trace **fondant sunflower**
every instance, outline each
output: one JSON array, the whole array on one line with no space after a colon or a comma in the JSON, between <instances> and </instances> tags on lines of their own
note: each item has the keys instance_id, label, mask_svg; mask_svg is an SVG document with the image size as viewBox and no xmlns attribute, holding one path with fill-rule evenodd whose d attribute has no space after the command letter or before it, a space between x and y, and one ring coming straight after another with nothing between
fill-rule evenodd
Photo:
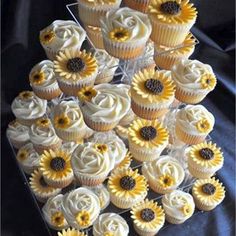
<instances>
[{"instance_id":1,"label":"fondant sunflower","mask_svg":"<svg viewBox=\"0 0 236 236\"><path fill-rule=\"evenodd\" d=\"M124 158L118 165L116 168L123 168L128 169L130 166L132 159L132 155L128 150Z\"/></svg>"},{"instance_id":2,"label":"fondant sunflower","mask_svg":"<svg viewBox=\"0 0 236 236\"><path fill-rule=\"evenodd\" d=\"M45 80L45 76L44 72L40 71L38 72L36 72L30 76L30 83L35 84L33 85L38 85L42 84Z\"/></svg>"},{"instance_id":3,"label":"fondant sunflower","mask_svg":"<svg viewBox=\"0 0 236 236\"><path fill-rule=\"evenodd\" d=\"M63 229L62 232L58 232L58 236L88 236L83 232L78 231L80 230L73 229L67 228L69 229Z\"/></svg>"},{"instance_id":4,"label":"fondant sunflower","mask_svg":"<svg viewBox=\"0 0 236 236\"><path fill-rule=\"evenodd\" d=\"M82 101L91 101L91 99L97 95L97 91L92 87L88 86L87 87L83 87L83 88L79 90L78 95L79 99Z\"/></svg>"},{"instance_id":5,"label":"fondant sunflower","mask_svg":"<svg viewBox=\"0 0 236 236\"><path fill-rule=\"evenodd\" d=\"M146 70L147 69L140 71L136 74L134 76L132 80L131 91L131 96L139 96L144 99L146 99L149 103L153 103L157 102L166 101L174 97L175 91L175 87L174 83L170 77L165 71L155 71L154 69L150 69Z\"/></svg>"},{"instance_id":6,"label":"fondant sunflower","mask_svg":"<svg viewBox=\"0 0 236 236\"><path fill-rule=\"evenodd\" d=\"M192 204L186 204L182 207L182 211L185 216L187 216L192 215L192 214L194 210L191 205Z\"/></svg>"},{"instance_id":7,"label":"fondant sunflower","mask_svg":"<svg viewBox=\"0 0 236 236\"><path fill-rule=\"evenodd\" d=\"M150 5L149 3L148 10L150 15L156 18L160 21L164 23L180 24L184 23L188 23L193 20L197 17L197 11L195 7L192 6L194 5L188 1L190 0L151 0Z\"/></svg>"},{"instance_id":8,"label":"fondant sunflower","mask_svg":"<svg viewBox=\"0 0 236 236\"><path fill-rule=\"evenodd\" d=\"M174 179L171 175L165 174L163 175L161 175L158 180L158 184L163 188L167 188L173 186L175 184L175 180Z\"/></svg>"},{"instance_id":9,"label":"fondant sunflower","mask_svg":"<svg viewBox=\"0 0 236 236\"><path fill-rule=\"evenodd\" d=\"M45 127L45 128L49 127L50 123L51 123L49 119L47 118L42 118L36 121L36 125L41 127Z\"/></svg>"},{"instance_id":10,"label":"fondant sunflower","mask_svg":"<svg viewBox=\"0 0 236 236\"><path fill-rule=\"evenodd\" d=\"M40 36L40 42L43 44L50 44L54 39L56 35L55 34L53 31L45 31L41 33Z\"/></svg>"},{"instance_id":11,"label":"fondant sunflower","mask_svg":"<svg viewBox=\"0 0 236 236\"><path fill-rule=\"evenodd\" d=\"M104 236L114 236L114 233L109 231L106 231L104 234Z\"/></svg>"},{"instance_id":12,"label":"fondant sunflower","mask_svg":"<svg viewBox=\"0 0 236 236\"><path fill-rule=\"evenodd\" d=\"M19 95L19 96L22 100L26 100L33 97L34 95L35 94L31 91L22 91Z\"/></svg>"},{"instance_id":13,"label":"fondant sunflower","mask_svg":"<svg viewBox=\"0 0 236 236\"><path fill-rule=\"evenodd\" d=\"M123 42L127 41L130 37L130 32L126 29L122 27L118 27L120 28L115 28L111 31L109 33L109 38L114 41L119 42Z\"/></svg>"},{"instance_id":14,"label":"fondant sunflower","mask_svg":"<svg viewBox=\"0 0 236 236\"><path fill-rule=\"evenodd\" d=\"M76 216L76 220L80 227L87 227L91 224L90 219L90 213L87 211L83 210L79 212L78 213Z\"/></svg>"},{"instance_id":15,"label":"fondant sunflower","mask_svg":"<svg viewBox=\"0 0 236 236\"><path fill-rule=\"evenodd\" d=\"M197 130L201 133L209 133L212 129L213 128L211 124L206 118L203 118L197 122L196 125Z\"/></svg>"},{"instance_id":16,"label":"fondant sunflower","mask_svg":"<svg viewBox=\"0 0 236 236\"><path fill-rule=\"evenodd\" d=\"M203 89L213 90L215 88L217 81L215 75L211 73L206 73L208 74L204 74L201 78L200 82Z\"/></svg>"},{"instance_id":17,"label":"fondant sunflower","mask_svg":"<svg viewBox=\"0 0 236 236\"><path fill-rule=\"evenodd\" d=\"M65 225L65 218L62 212L56 212L52 214L51 218L51 222L53 226L57 227L61 227Z\"/></svg>"},{"instance_id":18,"label":"fondant sunflower","mask_svg":"<svg viewBox=\"0 0 236 236\"><path fill-rule=\"evenodd\" d=\"M70 122L71 122L69 117L64 114L60 114L62 115L55 116L54 119L54 124L55 128L62 129L66 129L70 126Z\"/></svg>"},{"instance_id":19,"label":"fondant sunflower","mask_svg":"<svg viewBox=\"0 0 236 236\"><path fill-rule=\"evenodd\" d=\"M129 137L133 142L142 147L149 148L154 148L158 146L162 145L168 141L168 134L167 130L163 127L163 125L156 120L150 121L148 120L138 119L133 121L129 128Z\"/></svg>"},{"instance_id":20,"label":"fondant sunflower","mask_svg":"<svg viewBox=\"0 0 236 236\"><path fill-rule=\"evenodd\" d=\"M165 216L164 211L161 206L158 206L158 204L152 200L147 199L143 201L138 203L131 208L131 217L133 220L136 227L147 230L153 230L157 228L161 228L164 224L165 220Z\"/></svg>"},{"instance_id":21,"label":"fondant sunflower","mask_svg":"<svg viewBox=\"0 0 236 236\"><path fill-rule=\"evenodd\" d=\"M17 160L22 161L26 160L28 156L28 151L26 149L22 148L18 151L17 156Z\"/></svg>"},{"instance_id":22,"label":"fondant sunflower","mask_svg":"<svg viewBox=\"0 0 236 236\"><path fill-rule=\"evenodd\" d=\"M59 52L59 56L58 54L54 62L54 66L55 72L57 72L61 78L65 79L66 80L74 80L74 81L83 79L97 72L98 68L96 60L91 54L92 53L86 53L86 51L85 50L81 51L67 49L63 52Z\"/></svg>"},{"instance_id":23,"label":"fondant sunflower","mask_svg":"<svg viewBox=\"0 0 236 236\"><path fill-rule=\"evenodd\" d=\"M105 144L100 144L96 143L94 146L96 150L97 150L102 154L107 152L108 150L108 146Z\"/></svg>"}]
</instances>

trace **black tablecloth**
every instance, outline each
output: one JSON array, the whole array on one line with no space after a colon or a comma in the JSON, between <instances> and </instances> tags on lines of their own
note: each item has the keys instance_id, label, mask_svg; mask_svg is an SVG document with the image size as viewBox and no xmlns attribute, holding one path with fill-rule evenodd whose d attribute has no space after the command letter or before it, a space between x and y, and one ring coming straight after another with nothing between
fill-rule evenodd
<instances>
[{"instance_id":1,"label":"black tablecloth","mask_svg":"<svg viewBox=\"0 0 236 236\"><path fill-rule=\"evenodd\" d=\"M15 96L21 91L29 89L28 74L33 65L46 58L44 52L39 43L39 31L56 19L72 19L65 7L68 2L64 0L41 0L37 1L29 0L21 0L9 1L1 2L2 18L2 91L1 95L2 119L1 159L2 209L2 235L11 236L42 236L47 234L40 217L31 197L28 192L23 179L17 166L10 148L5 137L5 130L9 122L14 118L11 112L10 105ZM218 176L225 186L227 191L225 200L221 205L211 212L197 214L182 225L169 227L161 231L159 235L208 235L222 235L226 236L235 234L234 228L235 196L235 166L234 129L235 111L234 100L235 96L234 77L234 55L235 51L234 38L234 0L225 1L211 0L204 1L196 0L194 2L198 8L199 12L198 22L192 31L200 41L200 45L197 46L194 55L190 58L195 58L212 66L218 78L217 88L202 102L214 115L216 119L216 125L211 137L223 149L225 160L224 167L219 171ZM131 232L131 236L136 234Z\"/></svg>"}]
</instances>

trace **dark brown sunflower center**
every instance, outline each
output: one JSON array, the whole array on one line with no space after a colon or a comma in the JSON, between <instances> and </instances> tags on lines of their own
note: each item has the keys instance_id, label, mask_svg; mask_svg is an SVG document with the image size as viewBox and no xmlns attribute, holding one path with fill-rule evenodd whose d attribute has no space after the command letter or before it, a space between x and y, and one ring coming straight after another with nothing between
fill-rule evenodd
<instances>
[{"instance_id":1,"label":"dark brown sunflower center","mask_svg":"<svg viewBox=\"0 0 236 236\"><path fill-rule=\"evenodd\" d=\"M52 159L50 163L51 170L52 169L55 171L60 171L64 170L66 162L65 161L62 157L56 157Z\"/></svg>"},{"instance_id":2,"label":"dark brown sunflower center","mask_svg":"<svg viewBox=\"0 0 236 236\"><path fill-rule=\"evenodd\" d=\"M147 208L143 209L140 213L140 215L142 219L143 220L147 222L153 221L152 220L155 218L155 214L153 210L149 208Z\"/></svg>"},{"instance_id":3,"label":"dark brown sunflower center","mask_svg":"<svg viewBox=\"0 0 236 236\"><path fill-rule=\"evenodd\" d=\"M211 149L207 148L201 148L203 149L199 150L199 154L202 158L206 160L210 160L214 158L214 153Z\"/></svg>"},{"instance_id":4,"label":"dark brown sunflower center","mask_svg":"<svg viewBox=\"0 0 236 236\"><path fill-rule=\"evenodd\" d=\"M164 178L163 182L166 184L170 183L169 182L169 179L168 178Z\"/></svg>"},{"instance_id":5,"label":"dark brown sunflower center","mask_svg":"<svg viewBox=\"0 0 236 236\"><path fill-rule=\"evenodd\" d=\"M55 219L56 222L59 223L64 219L60 216L57 216Z\"/></svg>"},{"instance_id":6,"label":"dark brown sunflower center","mask_svg":"<svg viewBox=\"0 0 236 236\"><path fill-rule=\"evenodd\" d=\"M210 84L210 79L206 79L206 83L209 84Z\"/></svg>"},{"instance_id":7,"label":"dark brown sunflower center","mask_svg":"<svg viewBox=\"0 0 236 236\"><path fill-rule=\"evenodd\" d=\"M59 118L61 119L58 119L58 123L62 125L63 123L64 125L65 121L63 118Z\"/></svg>"},{"instance_id":8,"label":"dark brown sunflower center","mask_svg":"<svg viewBox=\"0 0 236 236\"><path fill-rule=\"evenodd\" d=\"M161 4L160 9L164 14L174 15L178 14L181 10L181 8L179 4L175 1L168 1L166 2Z\"/></svg>"},{"instance_id":9,"label":"dark brown sunflower center","mask_svg":"<svg viewBox=\"0 0 236 236\"><path fill-rule=\"evenodd\" d=\"M145 126L140 129L140 134L143 139L149 141L154 139L157 135L157 133L156 129L152 126Z\"/></svg>"},{"instance_id":10,"label":"dark brown sunflower center","mask_svg":"<svg viewBox=\"0 0 236 236\"><path fill-rule=\"evenodd\" d=\"M72 72L79 72L83 70L85 66L85 64L83 60L81 58L77 57L75 58L69 59L67 63L67 69Z\"/></svg>"},{"instance_id":11,"label":"dark brown sunflower center","mask_svg":"<svg viewBox=\"0 0 236 236\"><path fill-rule=\"evenodd\" d=\"M123 176L120 180L120 186L125 190L131 190L135 187L136 183L135 179L134 179L130 176Z\"/></svg>"},{"instance_id":12,"label":"dark brown sunflower center","mask_svg":"<svg viewBox=\"0 0 236 236\"><path fill-rule=\"evenodd\" d=\"M155 94L158 94L162 92L164 87L163 88L163 83L162 85L161 81L154 79L149 79L145 81L145 87L151 92Z\"/></svg>"},{"instance_id":13,"label":"dark brown sunflower center","mask_svg":"<svg viewBox=\"0 0 236 236\"><path fill-rule=\"evenodd\" d=\"M210 183L207 183L203 185L202 188L203 193L207 194L208 195L213 195L215 193L216 189L214 185Z\"/></svg>"},{"instance_id":14,"label":"dark brown sunflower center","mask_svg":"<svg viewBox=\"0 0 236 236\"><path fill-rule=\"evenodd\" d=\"M34 76L34 80L39 80L40 79L40 75L39 74L35 74Z\"/></svg>"},{"instance_id":15,"label":"dark brown sunflower center","mask_svg":"<svg viewBox=\"0 0 236 236\"><path fill-rule=\"evenodd\" d=\"M47 187L48 185L45 181L43 177L42 176L39 180L40 185L43 187Z\"/></svg>"},{"instance_id":16,"label":"dark brown sunflower center","mask_svg":"<svg viewBox=\"0 0 236 236\"><path fill-rule=\"evenodd\" d=\"M86 96L90 96L92 94L91 91L85 91L84 94Z\"/></svg>"},{"instance_id":17,"label":"dark brown sunflower center","mask_svg":"<svg viewBox=\"0 0 236 236\"><path fill-rule=\"evenodd\" d=\"M115 38L119 38L117 39L122 38L126 35L122 32L117 32L114 34Z\"/></svg>"},{"instance_id":18,"label":"dark brown sunflower center","mask_svg":"<svg viewBox=\"0 0 236 236\"><path fill-rule=\"evenodd\" d=\"M44 39L47 40L49 40L53 37L49 34L45 34L47 35L44 35Z\"/></svg>"}]
</instances>

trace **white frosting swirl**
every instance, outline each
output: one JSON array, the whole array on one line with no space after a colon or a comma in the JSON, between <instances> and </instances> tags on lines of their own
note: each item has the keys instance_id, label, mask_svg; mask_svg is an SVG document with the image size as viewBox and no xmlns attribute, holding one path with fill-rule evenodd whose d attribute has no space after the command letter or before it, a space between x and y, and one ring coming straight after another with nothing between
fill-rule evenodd
<instances>
[{"instance_id":1,"label":"white frosting swirl","mask_svg":"<svg viewBox=\"0 0 236 236\"><path fill-rule=\"evenodd\" d=\"M186 132L193 135L198 135L200 134L196 126L197 122L198 122L202 119L207 119L210 124L212 128L211 129L212 131L215 122L215 118L214 117L204 106L200 105L187 105L186 107L178 111L176 115L176 123ZM209 133L209 131L206 132Z\"/></svg>"},{"instance_id":2,"label":"white frosting swirl","mask_svg":"<svg viewBox=\"0 0 236 236\"><path fill-rule=\"evenodd\" d=\"M68 222L71 226L77 229L81 228L76 220L76 217L79 212L83 210L87 211L90 215L90 223L93 224L93 223L97 218L100 212L100 205L98 197L90 190L86 188L82 187L81 187L72 191L65 195L63 201L62 208L64 215Z\"/></svg>"},{"instance_id":3,"label":"white frosting swirl","mask_svg":"<svg viewBox=\"0 0 236 236\"><path fill-rule=\"evenodd\" d=\"M213 74L213 71L210 65L206 64L203 63L197 60L182 59L178 64L177 64L173 66L172 71L172 77L175 82L178 86L188 90L192 90L196 89L205 91L207 89L202 88L201 83L201 77L205 74Z\"/></svg>"},{"instance_id":4,"label":"white frosting swirl","mask_svg":"<svg viewBox=\"0 0 236 236\"><path fill-rule=\"evenodd\" d=\"M184 192L180 190L174 190L174 191L168 194L165 194L162 199L162 203L164 210L166 214L179 220L185 220L190 217L193 213L195 206L193 199L193 197L188 193ZM185 215L182 210L182 209L185 205L189 205L192 207L192 211L189 215Z\"/></svg>"},{"instance_id":5,"label":"white frosting swirl","mask_svg":"<svg viewBox=\"0 0 236 236\"><path fill-rule=\"evenodd\" d=\"M62 150L70 154L72 154L74 150L78 147L79 143L78 145L76 142L64 142L61 147L61 151Z\"/></svg>"},{"instance_id":6,"label":"white frosting swirl","mask_svg":"<svg viewBox=\"0 0 236 236\"><path fill-rule=\"evenodd\" d=\"M105 214L101 214L97 220L95 222L93 226L93 235L96 236L102 236L107 232L114 233L111 235L118 236L127 236L129 232L129 228L127 223L126 222L120 215L113 213L103 213Z\"/></svg>"},{"instance_id":7,"label":"white frosting swirl","mask_svg":"<svg viewBox=\"0 0 236 236\"><path fill-rule=\"evenodd\" d=\"M127 90L125 89L125 85L119 84L120 85L105 84L101 84L94 87L98 92L96 96L92 98L93 99L89 102L85 101L85 105L82 108L83 112L93 120L96 122L116 122L118 123L120 119L124 117L125 114L129 111L131 102L130 96L128 94Z\"/></svg>"},{"instance_id":8,"label":"white frosting swirl","mask_svg":"<svg viewBox=\"0 0 236 236\"><path fill-rule=\"evenodd\" d=\"M15 116L20 119L27 119L25 120L35 119L43 116L46 112L47 104L47 100L42 99L38 98L34 93L33 96L27 99L23 99L19 96L18 96L14 99L12 103L11 108Z\"/></svg>"}]
</instances>

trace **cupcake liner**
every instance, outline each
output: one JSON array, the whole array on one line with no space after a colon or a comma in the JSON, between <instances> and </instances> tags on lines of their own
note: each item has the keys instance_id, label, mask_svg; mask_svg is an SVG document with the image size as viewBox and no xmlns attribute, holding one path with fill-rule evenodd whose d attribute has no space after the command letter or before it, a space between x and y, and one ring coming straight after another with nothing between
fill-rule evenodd
<instances>
[{"instance_id":1,"label":"cupcake liner","mask_svg":"<svg viewBox=\"0 0 236 236\"><path fill-rule=\"evenodd\" d=\"M198 170L194 167L188 164L188 169L191 175L197 178L202 179L207 179L213 176L215 172L216 171L212 172L208 171L209 172L205 172Z\"/></svg>"},{"instance_id":2,"label":"cupcake liner","mask_svg":"<svg viewBox=\"0 0 236 236\"><path fill-rule=\"evenodd\" d=\"M82 140L84 137L86 132L86 128L84 127L85 128L80 128L73 130L75 131L71 131L64 129L66 130L60 129L59 129L55 127L55 131L58 137L62 139L64 141L73 141L77 142L78 140Z\"/></svg>"},{"instance_id":3,"label":"cupcake liner","mask_svg":"<svg viewBox=\"0 0 236 236\"><path fill-rule=\"evenodd\" d=\"M140 68L142 69L140 70L145 70L143 69L150 70L155 69L156 65L154 61L152 60L149 61L145 59L146 61L141 62Z\"/></svg>"},{"instance_id":4,"label":"cupcake liner","mask_svg":"<svg viewBox=\"0 0 236 236\"><path fill-rule=\"evenodd\" d=\"M59 87L55 89L46 88L40 89L42 88L38 88L34 86L32 86L32 88L34 92L39 98L47 100L51 100L59 96L62 92L59 88Z\"/></svg>"},{"instance_id":5,"label":"cupcake liner","mask_svg":"<svg viewBox=\"0 0 236 236\"><path fill-rule=\"evenodd\" d=\"M198 208L200 210L205 211L209 211L213 210L216 206L222 202L221 200L219 203L218 203L214 205L207 205L203 203L196 198L194 196L193 194L193 196L196 208Z\"/></svg>"},{"instance_id":6,"label":"cupcake liner","mask_svg":"<svg viewBox=\"0 0 236 236\"><path fill-rule=\"evenodd\" d=\"M52 49L44 47L44 50L46 55L48 59L52 61L56 59L56 54L57 56L58 51L53 51Z\"/></svg>"},{"instance_id":7,"label":"cupcake liner","mask_svg":"<svg viewBox=\"0 0 236 236\"><path fill-rule=\"evenodd\" d=\"M188 134L181 129L178 124L177 122L176 126L176 130L175 128L177 138L181 139L179 140L187 144L192 145L200 143L204 141L207 135L208 134L204 135L199 135L199 136Z\"/></svg>"},{"instance_id":8,"label":"cupcake liner","mask_svg":"<svg viewBox=\"0 0 236 236\"><path fill-rule=\"evenodd\" d=\"M72 172L71 174L66 177L66 179L53 180L48 178L45 176L43 176L46 183L50 186L57 188L63 188L71 184L71 183L74 179L74 176Z\"/></svg>"},{"instance_id":9,"label":"cupcake liner","mask_svg":"<svg viewBox=\"0 0 236 236\"><path fill-rule=\"evenodd\" d=\"M185 222L186 220L187 219L180 220L170 216L167 214L166 213L165 218L169 223L174 224L181 224Z\"/></svg>"},{"instance_id":10,"label":"cupcake liner","mask_svg":"<svg viewBox=\"0 0 236 236\"><path fill-rule=\"evenodd\" d=\"M98 30L92 30L94 29L87 27L89 26L85 26L85 29L89 38L92 42L95 47L95 48L104 49L103 41L102 32Z\"/></svg>"},{"instance_id":11,"label":"cupcake liner","mask_svg":"<svg viewBox=\"0 0 236 236\"><path fill-rule=\"evenodd\" d=\"M149 15L150 21L151 19L152 29L151 38L156 44L170 47L174 47L183 43L191 28L195 22L195 20L187 24L170 24L162 23L157 20L155 16Z\"/></svg>"},{"instance_id":12,"label":"cupcake liner","mask_svg":"<svg viewBox=\"0 0 236 236\"><path fill-rule=\"evenodd\" d=\"M62 142L60 139L57 143L49 145L50 146L39 145L41 144L34 144L33 142L33 146L36 152L41 155L42 154L43 154L46 149L47 151L51 150L55 151L61 147L62 143Z\"/></svg>"},{"instance_id":13,"label":"cupcake liner","mask_svg":"<svg viewBox=\"0 0 236 236\"><path fill-rule=\"evenodd\" d=\"M109 173L105 173L97 176L84 176L81 174L76 174L76 173L75 171L75 176L78 182L83 186L95 186L99 185L103 183L107 177Z\"/></svg>"},{"instance_id":14,"label":"cupcake liner","mask_svg":"<svg viewBox=\"0 0 236 236\"><path fill-rule=\"evenodd\" d=\"M137 225L133 223L133 226L134 230L139 234L137 235L144 236L155 236L158 232L162 226L160 226L156 229L151 231L152 230L145 229L147 230L138 227Z\"/></svg>"},{"instance_id":15,"label":"cupcake liner","mask_svg":"<svg viewBox=\"0 0 236 236\"><path fill-rule=\"evenodd\" d=\"M95 80L95 84L108 83L113 79L115 71L116 71L117 67L114 67L110 69L106 69L100 72L97 76Z\"/></svg>"},{"instance_id":16,"label":"cupcake liner","mask_svg":"<svg viewBox=\"0 0 236 236\"><path fill-rule=\"evenodd\" d=\"M17 116L16 120L21 124L26 126L30 126L38 120L44 117L42 116L39 117L34 119L28 119L18 118Z\"/></svg>"},{"instance_id":17,"label":"cupcake liner","mask_svg":"<svg viewBox=\"0 0 236 236\"><path fill-rule=\"evenodd\" d=\"M11 143L14 148L19 149L23 146L30 142L29 140L25 141L17 141L9 138L10 143Z\"/></svg>"},{"instance_id":18,"label":"cupcake liner","mask_svg":"<svg viewBox=\"0 0 236 236\"><path fill-rule=\"evenodd\" d=\"M149 2L150 4L150 0L124 0L125 5L130 8L144 13L147 13Z\"/></svg>"},{"instance_id":19,"label":"cupcake liner","mask_svg":"<svg viewBox=\"0 0 236 236\"><path fill-rule=\"evenodd\" d=\"M131 101L131 107L134 113L141 118L149 120L154 120L161 117L166 114L169 110L168 108L163 108L159 109L144 107L136 103L132 100Z\"/></svg>"},{"instance_id":20,"label":"cupcake liner","mask_svg":"<svg viewBox=\"0 0 236 236\"><path fill-rule=\"evenodd\" d=\"M42 203L46 203L49 198L52 197L53 197L57 195L61 192L61 189L57 189L59 190L49 193L48 192L46 197L44 193L44 196L38 193L36 194L37 193L33 193L37 200Z\"/></svg>"}]
</instances>

